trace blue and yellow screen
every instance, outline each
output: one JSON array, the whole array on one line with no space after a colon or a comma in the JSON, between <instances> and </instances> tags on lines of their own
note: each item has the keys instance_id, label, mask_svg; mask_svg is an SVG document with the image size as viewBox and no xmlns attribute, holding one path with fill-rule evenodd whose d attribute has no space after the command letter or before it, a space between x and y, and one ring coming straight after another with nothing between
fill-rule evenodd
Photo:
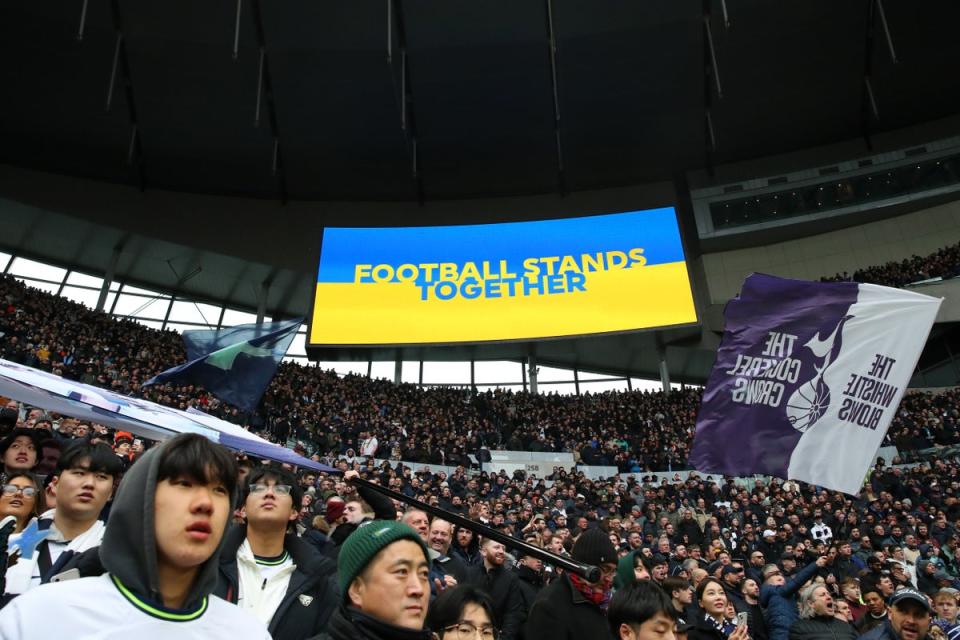
<instances>
[{"instance_id":1,"label":"blue and yellow screen","mask_svg":"<svg viewBox=\"0 0 960 640\"><path fill-rule=\"evenodd\" d=\"M696 322L696 314L674 208L668 208L555 220L455 226L375 228L328 228L324 230L309 337L310 345L436 344L531 339L624 331Z\"/></svg>"}]
</instances>

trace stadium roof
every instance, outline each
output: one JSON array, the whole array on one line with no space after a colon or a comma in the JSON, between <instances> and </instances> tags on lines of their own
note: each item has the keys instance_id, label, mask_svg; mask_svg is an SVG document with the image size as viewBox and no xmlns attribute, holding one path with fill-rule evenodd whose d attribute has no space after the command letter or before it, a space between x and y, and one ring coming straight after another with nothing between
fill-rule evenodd
<instances>
[{"instance_id":1,"label":"stadium roof","mask_svg":"<svg viewBox=\"0 0 960 640\"><path fill-rule=\"evenodd\" d=\"M815 165L831 144L848 158L869 151L867 140L903 146L957 133L960 75L949 72L960 58L960 3L940 0L919 7L905 0L770 2L758 0L459 2L423 0L144 2L56 1L0 5L0 33L9 62L0 71L5 94L0 110L0 196L24 205L0 207L1 245L22 254L102 274L115 246L123 246L117 277L188 296L257 308L257 283L270 282L267 313L285 316L306 312L320 229L326 224L418 224L510 219L519 208L481 210L493 197L549 194L549 202L523 201L525 216L542 217L642 208L675 202L687 176L702 186L706 169L716 165L721 180L754 160L798 152L795 168ZM542 363L656 377L662 343L673 378L701 382L714 358L715 332L679 328L668 332L542 342L535 347ZM444 352L447 359L510 357L514 350L493 346ZM386 350L376 357L436 358L437 352ZM701 322L716 331L719 310L701 305ZM612 199L588 195L618 186L627 190ZM637 198L633 184L653 189ZM390 202L379 213L370 201Z\"/></svg>"},{"instance_id":2,"label":"stadium roof","mask_svg":"<svg viewBox=\"0 0 960 640\"><path fill-rule=\"evenodd\" d=\"M679 172L856 139L867 133L899 129L956 114L960 103L960 75L949 72L960 59L960 4L947 0L919 4L905 0L770 2L766 0L593 0L451 2L436 0L144 1L54 0L40 3L6 2L0 9L0 32L8 62L0 72L6 95L0 107L0 161L43 170L157 188L271 198L389 200L441 199L573 191L672 179ZM706 106L710 106L716 150L710 158ZM708 11L713 54L705 31L704 9ZM551 26L557 54L548 47Z\"/></svg>"}]
</instances>

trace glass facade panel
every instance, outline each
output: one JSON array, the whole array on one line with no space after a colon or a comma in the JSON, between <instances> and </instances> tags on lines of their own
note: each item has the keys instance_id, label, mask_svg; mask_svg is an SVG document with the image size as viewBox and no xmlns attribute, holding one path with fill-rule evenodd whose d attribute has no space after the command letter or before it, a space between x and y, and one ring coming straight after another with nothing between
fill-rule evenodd
<instances>
[{"instance_id":1,"label":"glass facade panel","mask_svg":"<svg viewBox=\"0 0 960 640\"><path fill-rule=\"evenodd\" d=\"M424 383L437 384L470 384L470 362L451 362L425 361L423 379Z\"/></svg>"},{"instance_id":2,"label":"glass facade panel","mask_svg":"<svg viewBox=\"0 0 960 640\"><path fill-rule=\"evenodd\" d=\"M152 319L163 320L169 303L169 299L156 298L137 295L129 295L125 292L129 290L124 286L124 293L120 295L114 308L114 315L135 316L135 317Z\"/></svg>"},{"instance_id":3,"label":"glass facade panel","mask_svg":"<svg viewBox=\"0 0 960 640\"><path fill-rule=\"evenodd\" d=\"M57 282L62 282L68 270L61 268L20 257L16 257L10 267L9 273L27 278L34 278Z\"/></svg>"},{"instance_id":4,"label":"glass facade panel","mask_svg":"<svg viewBox=\"0 0 960 640\"><path fill-rule=\"evenodd\" d=\"M580 381L580 390L581 394L586 393L602 393L606 391L628 391L627 382L624 378L617 380L610 380Z\"/></svg>"},{"instance_id":5,"label":"glass facade panel","mask_svg":"<svg viewBox=\"0 0 960 640\"><path fill-rule=\"evenodd\" d=\"M513 361L478 361L474 362L474 372L476 383L513 383L522 385L523 377L523 364Z\"/></svg>"},{"instance_id":6,"label":"glass facade panel","mask_svg":"<svg viewBox=\"0 0 960 640\"><path fill-rule=\"evenodd\" d=\"M67 298L80 303L91 309L95 309L99 296L98 290L69 286L65 286L62 291L62 295Z\"/></svg>"},{"instance_id":7,"label":"glass facade panel","mask_svg":"<svg viewBox=\"0 0 960 640\"><path fill-rule=\"evenodd\" d=\"M92 276L87 274L76 272L71 272L67 278L67 284L88 287L92 287L99 289L103 283L103 278ZM117 285L114 282L114 287Z\"/></svg>"},{"instance_id":8,"label":"glass facade panel","mask_svg":"<svg viewBox=\"0 0 960 640\"><path fill-rule=\"evenodd\" d=\"M257 315L253 313L244 312L227 308L225 311L223 318L222 326L229 327L244 324L256 323L257 319Z\"/></svg>"},{"instance_id":9,"label":"glass facade panel","mask_svg":"<svg viewBox=\"0 0 960 640\"><path fill-rule=\"evenodd\" d=\"M220 316L220 307L212 305L187 301L178 299L174 300L169 319L172 321L194 323L199 323L215 329Z\"/></svg>"}]
</instances>

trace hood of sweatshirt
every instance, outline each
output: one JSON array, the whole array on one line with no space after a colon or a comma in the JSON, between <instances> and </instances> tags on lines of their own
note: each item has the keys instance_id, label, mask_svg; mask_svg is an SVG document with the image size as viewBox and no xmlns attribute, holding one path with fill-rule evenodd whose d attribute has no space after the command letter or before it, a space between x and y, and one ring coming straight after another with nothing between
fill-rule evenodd
<instances>
[{"instance_id":1,"label":"hood of sweatshirt","mask_svg":"<svg viewBox=\"0 0 960 640\"><path fill-rule=\"evenodd\" d=\"M120 581L122 587L155 607L163 603L159 581L157 554L155 516L155 498L160 459L166 443L154 447L139 459L124 476L118 488L100 548L100 560L106 571ZM218 576L219 555L225 539L224 535L214 553L201 565L183 606L183 610L196 610L204 604L204 599L214 591ZM230 505L236 501L236 487L231 489Z\"/></svg>"}]
</instances>

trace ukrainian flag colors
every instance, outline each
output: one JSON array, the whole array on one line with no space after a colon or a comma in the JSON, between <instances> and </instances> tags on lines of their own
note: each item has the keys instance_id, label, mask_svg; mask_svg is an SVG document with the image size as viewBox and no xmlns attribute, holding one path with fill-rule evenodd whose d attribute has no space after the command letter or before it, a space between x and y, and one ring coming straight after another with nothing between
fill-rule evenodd
<instances>
[{"instance_id":1,"label":"ukrainian flag colors","mask_svg":"<svg viewBox=\"0 0 960 640\"><path fill-rule=\"evenodd\" d=\"M621 331L697 322L674 209L664 209L558 220L483 225L376 229L329 228L324 233L309 339L311 345L418 344L531 339Z\"/></svg>"}]
</instances>

